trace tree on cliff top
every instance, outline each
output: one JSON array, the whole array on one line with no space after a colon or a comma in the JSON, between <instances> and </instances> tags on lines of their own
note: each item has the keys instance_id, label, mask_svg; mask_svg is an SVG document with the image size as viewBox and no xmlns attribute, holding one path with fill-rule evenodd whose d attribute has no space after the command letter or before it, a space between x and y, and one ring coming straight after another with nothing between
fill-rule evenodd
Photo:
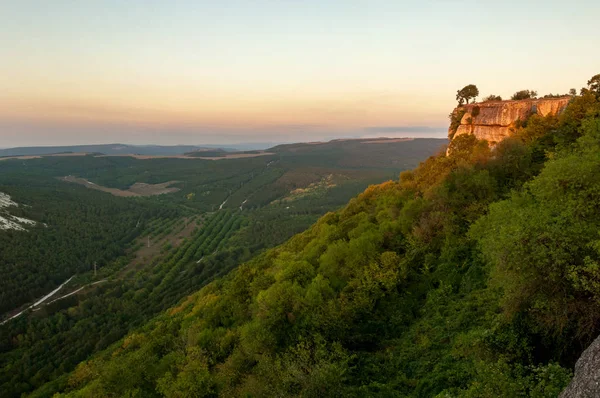
<instances>
[{"instance_id":1,"label":"tree on cliff top","mask_svg":"<svg viewBox=\"0 0 600 398\"><path fill-rule=\"evenodd\" d=\"M479 94L479 90L478 89L475 85L471 84L470 84L457 91L456 100L459 101L459 106L462 106L466 100L467 105L468 103L469 105L469 100L472 99L476 98Z\"/></svg>"},{"instance_id":2,"label":"tree on cliff top","mask_svg":"<svg viewBox=\"0 0 600 398\"><path fill-rule=\"evenodd\" d=\"M587 82L589 90L597 94L597 95L600 94L600 74L597 74L594 76Z\"/></svg>"},{"instance_id":3,"label":"tree on cliff top","mask_svg":"<svg viewBox=\"0 0 600 398\"><path fill-rule=\"evenodd\" d=\"M497 95L491 94L483 99L483 102L500 101L502 101L502 97Z\"/></svg>"},{"instance_id":4,"label":"tree on cliff top","mask_svg":"<svg viewBox=\"0 0 600 398\"><path fill-rule=\"evenodd\" d=\"M533 90L522 90L513 94L511 98L513 100L519 100L535 98L537 97L537 91Z\"/></svg>"}]
</instances>

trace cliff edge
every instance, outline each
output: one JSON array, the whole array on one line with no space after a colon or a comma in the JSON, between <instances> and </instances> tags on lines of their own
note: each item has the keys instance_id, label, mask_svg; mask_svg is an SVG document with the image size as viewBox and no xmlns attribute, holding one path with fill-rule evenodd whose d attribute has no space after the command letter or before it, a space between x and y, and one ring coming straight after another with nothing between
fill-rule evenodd
<instances>
[{"instance_id":1,"label":"cliff edge","mask_svg":"<svg viewBox=\"0 0 600 398\"><path fill-rule=\"evenodd\" d=\"M558 114L564 110L572 97L566 97L502 101L495 101L470 104L455 108L451 115L454 121L451 125L448 133L450 139L463 134L473 134L479 139L483 139L493 144L498 142L509 136L518 120L524 121L533 114L544 116Z\"/></svg>"}]
</instances>

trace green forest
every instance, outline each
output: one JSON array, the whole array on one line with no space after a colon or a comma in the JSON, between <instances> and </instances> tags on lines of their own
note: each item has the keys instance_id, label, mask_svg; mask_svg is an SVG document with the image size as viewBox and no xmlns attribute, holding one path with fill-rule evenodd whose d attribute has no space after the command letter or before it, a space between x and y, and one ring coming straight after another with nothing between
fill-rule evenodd
<instances>
[{"instance_id":1,"label":"green forest","mask_svg":"<svg viewBox=\"0 0 600 398\"><path fill-rule=\"evenodd\" d=\"M497 397L556 397L571 379L574 363L585 347L598 335L600 267L600 92L586 89L559 116L533 116L522 122L512 136L493 147L466 134L455 138L445 151L424 161L415 170L402 172L399 179L370 187L340 210L327 213L308 230L240 265L80 364L71 372L38 389L33 396L102 397L283 397ZM60 314L66 323L73 321L69 311ZM195 250L203 253L202 243Z\"/></svg>"},{"instance_id":2,"label":"green forest","mask_svg":"<svg viewBox=\"0 0 600 398\"><path fill-rule=\"evenodd\" d=\"M345 158L352 158L361 142L343 147L334 143L310 148L297 154L284 148L275 150L276 155L220 161L158 158L142 160L124 156L106 157L93 155L72 157L46 157L24 161L13 159L0 161L0 192L8 194L22 206L11 209L13 215L25 217L38 223L29 231L0 231L0 272L5 276L0 283L0 314L36 299L74 274L91 270L95 262L100 269L124 254L135 239L144 234L148 223L157 218L172 222L179 218L210 213L220 209L230 210L245 209L251 221L245 236L261 247L270 246L270 240L261 238L263 233L286 238L305 229L321 215L342 205L372 183L384 181L399 171L417 165L417 159L434 152L443 142L435 139L412 142L402 145L382 145L388 149L384 156L376 156L381 145L362 145L362 152L373 155L374 161L367 158L356 161L352 168L339 162ZM126 189L136 183L154 184L173 181L179 192L151 197L120 198L57 180L69 174L109 188ZM291 190L319 183L330 176L334 182L326 187L316 186L307 196L287 198ZM404 159L402 165L392 162L399 155ZM318 148L316 157L312 148ZM398 152L395 156L390 147Z\"/></svg>"},{"instance_id":3,"label":"green forest","mask_svg":"<svg viewBox=\"0 0 600 398\"><path fill-rule=\"evenodd\" d=\"M0 231L0 270L3 276L0 286L0 314L41 296L74 274L89 271L95 261L100 268L125 253L124 249L140 232L146 221L153 217L179 217L183 211L173 207L156 205L148 201L132 200L126 201L107 195L100 196L93 191L75 187L64 188L65 184L55 180L29 179L12 181L3 175L0 192L9 191L16 202L26 204L13 212L37 221L36 226L29 231Z\"/></svg>"},{"instance_id":4,"label":"green forest","mask_svg":"<svg viewBox=\"0 0 600 398\"><path fill-rule=\"evenodd\" d=\"M9 208L10 214L36 221L24 231L0 230L0 271L5 276L0 282L1 312L7 319L73 277L61 292L20 316L0 325L0 396L10 397L31 394L50 396L68 386L68 375L78 364L108 347L213 280L224 276L241 263L305 230L326 212L337 209L372 183L381 182L417 164L417 160L435 152L444 140L416 140L412 142L390 145L381 153L381 145L363 145L359 142L316 145L320 156L313 156L312 147L295 153L296 146L278 149L273 156L215 161L195 159L154 159L142 160L124 156L106 157L92 155L73 157L54 156L28 160L13 159L0 161L0 192L8 194L19 206ZM118 197L59 179L69 174L111 188L126 189L136 182L157 183L176 181L177 192L147 197ZM377 154L372 162L367 155L350 165L339 163L358 152Z\"/></svg>"}]
</instances>

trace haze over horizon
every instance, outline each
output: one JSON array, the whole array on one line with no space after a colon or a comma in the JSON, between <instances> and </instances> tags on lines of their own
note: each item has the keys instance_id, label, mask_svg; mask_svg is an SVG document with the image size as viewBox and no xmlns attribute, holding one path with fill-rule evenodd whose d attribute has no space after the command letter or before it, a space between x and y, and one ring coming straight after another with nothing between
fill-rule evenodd
<instances>
[{"instance_id":1,"label":"haze over horizon","mask_svg":"<svg viewBox=\"0 0 600 398\"><path fill-rule=\"evenodd\" d=\"M105 143L144 144L233 144L243 142L280 142L324 140L333 138L386 136L445 137L449 112L455 105L456 90L471 82L478 85L482 97L492 93L506 98L519 89L535 89L539 94L562 93L582 87L600 66L600 53L594 50L600 30L596 20L600 7L597 1L451 1L306 1L302 2L248 1L113 2L39 1L0 2L0 14L4 16L0 34L3 57L0 67L0 147Z\"/></svg>"}]
</instances>

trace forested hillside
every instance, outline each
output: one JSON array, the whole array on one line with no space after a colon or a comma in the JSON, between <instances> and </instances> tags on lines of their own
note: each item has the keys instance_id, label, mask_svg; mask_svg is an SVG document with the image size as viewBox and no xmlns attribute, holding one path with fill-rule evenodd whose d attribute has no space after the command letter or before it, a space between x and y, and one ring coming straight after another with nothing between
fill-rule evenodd
<instances>
[{"instance_id":1,"label":"forested hillside","mask_svg":"<svg viewBox=\"0 0 600 398\"><path fill-rule=\"evenodd\" d=\"M221 209L262 210L250 215L252 228L268 228L268 220L288 219L285 223L275 222L282 230L301 231L320 215L343 204L371 183L385 180L435 151L442 144L442 140L420 140L391 146L398 152L376 157L381 164L365 159L355 161L354 167L348 168L339 164L340 159L352 157L352 152L336 143L325 144L326 149L317 151L308 150L298 154L218 161L175 159L155 159L141 160L129 157L97 157L93 156L53 157L25 160L5 160L0 163L0 192L10 195L21 207L12 207L15 216L26 216L37 224L28 231L0 231L0 270L6 278L0 283L0 315L54 288L73 274L90 270L95 262L100 268L125 253L125 247L142 233L147 224L154 216L170 219ZM121 199L80 188L73 184L57 181L65 176L73 176L86 184L126 190L137 183L157 184L172 181L177 192L152 198ZM363 146L363 152L373 154L377 147L356 142L354 146ZM402 159L400 164L393 164L394 160ZM256 242L264 247L269 244Z\"/></svg>"},{"instance_id":2,"label":"forested hillside","mask_svg":"<svg viewBox=\"0 0 600 398\"><path fill-rule=\"evenodd\" d=\"M139 235L147 221L154 217L170 218L181 216L186 212L172 206L161 206L146 200L121 200L108 195L100 196L95 192L74 186L68 186L53 179L27 178L22 177L11 179L9 175L3 175L0 179L0 192L8 192L20 206L12 211L17 214L24 215L37 223L34 227L28 227L26 231L0 230L0 271L3 276L0 286L0 315L45 294L74 274L90 271L95 262L99 268L125 254L125 248Z\"/></svg>"},{"instance_id":3,"label":"forested hillside","mask_svg":"<svg viewBox=\"0 0 600 398\"><path fill-rule=\"evenodd\" d=\"M136 159L131 157L57 156L26 160L0 160L0 191L17 204L5 208L11 215L34 220L23 230L0 230L0 270L4 277L0 282L0 396L20 396L41 387L40 394L47 396L67 386L68 375L77 364L102 350L211 281L222 276L262 251L279 244L307 228L328 211L337 209L372 183L384 181L417 164L416 156L434 153L445 140L418 140L405 148L402 142L390 144L398 151L388 151L372 163L366 157L349 167L338 163L349 154L348 150L334 143L316 156L309 150L292 156L278 154L253 158L212 161L197 159ZM152 196L118 197L133 185L159 184L172 181L174 192ZM44 302L33 306L65 281L69 282ZM363 152L378 151L376 147L364 144ZM321 158L328 154L336 154L329 160Z\"/></svg>"},{"instance_id":4,"label":"forested hillside","mask_svg":"<svg viewBox=\"0 0 600 398\"><path fill-rule=\"evenodd\" d=\"M91 359L83 362L66 378L38 391L41 396L59 389L66 396L278 397L285 396L487 397L500 396L556 397L569 380L575 359L599 332L600 190L600 91L585 90L558 116L531 116L514 134L491 150L486 142L464 134L451 142L448 154L431 157L412 172L403 172L399 180L370 187L341 210L324 215L311 229L262 254L210 284Z\"/></svg>"}]
</instances>

